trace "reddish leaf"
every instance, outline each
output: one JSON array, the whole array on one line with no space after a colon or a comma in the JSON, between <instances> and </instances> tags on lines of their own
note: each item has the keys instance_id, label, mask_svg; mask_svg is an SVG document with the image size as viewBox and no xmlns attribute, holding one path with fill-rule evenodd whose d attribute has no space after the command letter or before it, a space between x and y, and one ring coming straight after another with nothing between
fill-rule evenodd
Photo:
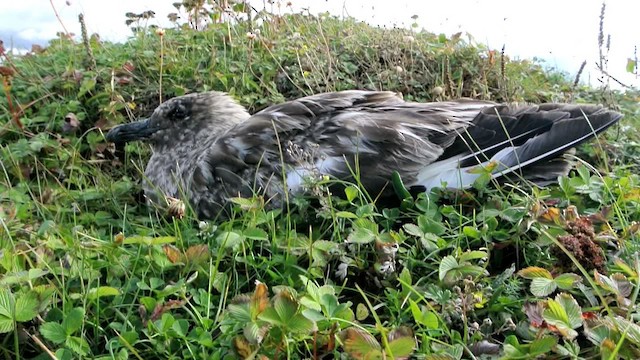
<instances>
[{"instance_id":1,"label":"reddish leaf","mask_svg":"<svg viewBox=\"0 0 640 360\"><path fill-rule=\"evenodd\" d=\"M263 282L256 281L256 288L253 293L251 297L251 303L250 307L252 316L252 318L257 318L257 316L265 310L269 304L268 293L268 287Z\"/></svg>"},{"instance_id":2,"label":"reddish leaf","mask_svg":"<svg viewBox=\"0 0 640 360\"><path fill-rule=\"evenodd\" d=\"M210 254L208 245L204 244L200 244L198 245L194 245L188 248L185 253L186 260L190 263L200 265L205 263L209 260Z\"/></svg>"},{"instance_id":3,"label":"reddish leaf","mask_svg":"<svg viewBox=\"0 0 640 360\"><path fill-rule=\"evenodd\" d=\"M173 264L180 262L180 263L184 263L184 256L180 250L176 247L170 244L166 244L162 247L169 261Z\"/></svg>"}]
</instances>

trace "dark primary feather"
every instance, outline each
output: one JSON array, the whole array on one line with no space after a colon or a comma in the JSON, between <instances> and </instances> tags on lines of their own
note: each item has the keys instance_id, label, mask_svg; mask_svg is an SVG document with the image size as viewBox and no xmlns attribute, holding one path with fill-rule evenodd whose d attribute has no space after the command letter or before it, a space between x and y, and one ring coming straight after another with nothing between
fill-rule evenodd
<instances>
[{"instance_id":1,"label":"dark primary feather","mask_svg":"<svg viewBox=\"0 0 640 360\"><path fill-rule=\"evenodd\" d=\"M149 123L162 129L163 136L149 137L155 152L146 172L149 182L155 184L163 195L179 197L181 191L202 218L213 218L228 204L230 197L263 194L273 207L281 204L286 190L296 194L305 191L305 179L327 175L336 179L351 180L356 172L360 181L373 196L384 190L394 171L398 171L407 185L428 189L445 183L450 187L470 187L479 174L474 167L496 163L492 175L497 178L512 173L525 178L546 182L568 171L568 163L560 156L571 148L591 138L619 120L621 115L598 106L555 104L531 105L499 105L491 102L466 99L433 103L411 103L392 92L354 91L319 94L272 106L250 116L223 93L212 92L171 99L149 119ZM182 109L194 109L183 119L166 121L166 114L172 114L172 103L179 104Z\"/></svg>"}]
</instances>

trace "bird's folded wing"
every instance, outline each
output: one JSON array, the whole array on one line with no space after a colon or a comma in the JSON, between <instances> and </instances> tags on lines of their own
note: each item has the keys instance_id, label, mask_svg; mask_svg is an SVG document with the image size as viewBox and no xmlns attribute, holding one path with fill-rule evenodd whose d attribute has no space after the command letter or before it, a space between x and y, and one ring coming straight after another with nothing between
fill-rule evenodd
<instances>
[{"instance_id":1,"label":"bird's folded wing","mask_svg":"<svg viewBox=\"0 0 640 360\"><path fill-rule=\"evenodd\" d=\"M407 103L393 92L355 91L344 91L306 97L267 108L232 129L218 140L206 155L206 166L212 175L208 180L221 179L229 190L229 183L241 185L244 190L232 189L242 194L257 188L269 189L276 175L281 182L284 177L289 190L298 190L307 176L326 175L345 180L352 179L356 173L368 174L359 179L368 190L376 192L385 186L393 171L399 171L409 180L416 175L423 166L436 160L482 109L495 104L489 102L469 100L434 103Z\"/></svg>"}]
</instances>

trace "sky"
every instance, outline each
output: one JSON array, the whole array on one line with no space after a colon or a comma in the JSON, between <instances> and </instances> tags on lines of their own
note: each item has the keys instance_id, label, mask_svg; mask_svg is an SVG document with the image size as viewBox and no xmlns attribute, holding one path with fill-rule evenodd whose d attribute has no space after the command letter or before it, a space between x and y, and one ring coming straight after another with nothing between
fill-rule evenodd
<instances>
[{"instance_id":1,"label":"sky","mask_svg":"<svg viewBox=\"0 0 640 360\"><path fill-rule=\"evenodd\" d=\"M507 54L515 58L542 58L547 66L558 68L571 74L576 74L583 60L588 62L583 79L597 86L598 73L595 66L599 56L597 43L601 0L447 0L291 0L293 11L308 9L313 14L328 11L333 15L354 17L374 25L408 27L414 22L428 31L450 35L461 31L472 35L476 41L495 49L505 48ZM139 13L148 10L154 10L157 18L151 21L161 26L169 26L166 15L177 10L171 4L177 0L21 0L17 1L4 1L0 15L0 39L4 41L5 47L30 48L33 43L44 44L63 29L61 23L71 32L79 35L78 14L84 13L89 33L99 33L102 39L113 41L123 41L132 34L125 24L125 12ZM640 12L640 0L608 0L604 26L605 35L611 35L608 72L626 85L640 87L640 78L625 71L628 58L634 58L635 46L640 46L640 33L637 29L637 17ZM258 9L266 8L275 12L287 10L286 0L282 0L283 6L271 5L265 0L250 0L251 4ZM59 14L60 22L56 16L53 6Z\"/></svg>"}]
</instances>

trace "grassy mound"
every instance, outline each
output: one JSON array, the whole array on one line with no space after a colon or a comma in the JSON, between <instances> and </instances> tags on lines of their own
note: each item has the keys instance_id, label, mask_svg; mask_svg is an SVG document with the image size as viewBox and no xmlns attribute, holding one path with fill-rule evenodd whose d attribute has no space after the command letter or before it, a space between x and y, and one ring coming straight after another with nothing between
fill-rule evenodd
<instances>
[{"instance_id":1,"label":"grassy mound","mask_svg":"<svg viewBox=\"0 0 640 360\"><path fill-rule=\"evenodd\" d=\"M142 29L124 44L103 43L96 35L79 44L63 37L23 57L5 56L0 68L5 92L0 102L0 329L0 351L4 357L111 358L331 358L406 358L413 353L429 359L492 358L532 358L549 352L558 358L637 358L640 351L638 239L640 183L638 176L638 94L590 89L530 61L515 61L466 39L398 29L377 29L353 20L297 15L279 16L263 13L250 21L212 24L202 31L183 26L166 30ZM374 202L355 185L346 187L345 194L329 194L327 183L316 183L316 197L296 199L292 212L264 210L259 199L236 199L236 217L221 223L200 223L189 212L182 218L167 218L144 207L141 195L140 175L150 150L136 143L119 150L104 141L104 129L149 114L161 100L193 91L226 90L253 111L284 100L320 92L355 88L401 91L406 99L431 101L468 97L505 101L558 101L603 102L620 108L627 116L619 131L581 148L577 171L547 189L495 185L480 180L473 191L454 193L438 190L407 199L396 207Z\"/></svg>"}]
</instances>

